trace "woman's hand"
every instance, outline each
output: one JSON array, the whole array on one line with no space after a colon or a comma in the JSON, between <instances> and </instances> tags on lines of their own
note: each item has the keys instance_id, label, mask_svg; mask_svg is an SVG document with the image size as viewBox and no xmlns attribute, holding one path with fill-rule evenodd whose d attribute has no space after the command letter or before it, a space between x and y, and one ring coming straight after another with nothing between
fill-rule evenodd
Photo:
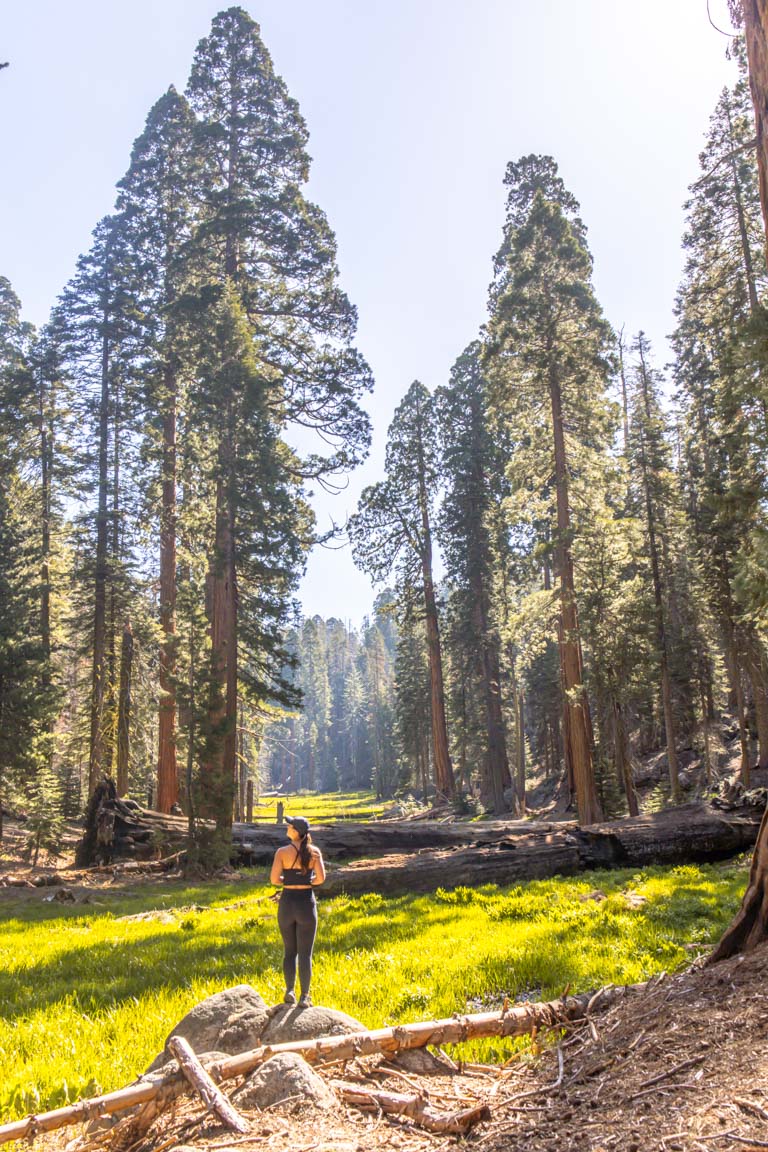
<instances>
[{"instance_id":1,"label":"woman's hand","mask_svg":"<svg viewBox=\"0 0 768 1152\"><path fill-rule=\"evenodd\" d=\"M313 887L318 886L324 882L326 878L325 868L322 856L319 850L313 850L312 866L315 874L315 878L312 882Z\"/></svg>"}]
</instances>

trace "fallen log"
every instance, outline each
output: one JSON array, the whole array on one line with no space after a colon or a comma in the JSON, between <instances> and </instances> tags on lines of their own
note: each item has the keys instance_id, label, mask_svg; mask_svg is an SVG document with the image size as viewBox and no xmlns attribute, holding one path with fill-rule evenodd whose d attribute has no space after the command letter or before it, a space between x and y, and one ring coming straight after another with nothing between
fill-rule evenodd
<instances>
[{"instance_id":1,"label":"fallen log","mask_svg":"<svg viewBox=\"0 0 768 1152\"><path fill-rule=\"evenodd\" d=\"M242 1135L247 1134L250 1130L250 1125L219 1089L214 1081L195 1055L188 1041L183 1036L172 1036L168 1042L168 1050L177 1061L181 1072L209 1109L215 1113L226 1127Z\"/></svg>"},{"instance_id":2,"label":"fallen log","mask_svg":"<svg viewBox=\"0 0 768 1152\"><path fill-rule=\"evenodd\" d=\"M332 871L322 892L424 892L457 884L512 883L599 868L624 867L722 860L753 847L765 805L742 806L729 811L702 804L686 804L653 814L580 828L575 822L497 821L436 823L428 821L386 821L313 828L313 836L328 862L355 857L368 858ZM175 850L168 863L181 862L188 829L184 817L164 816L106 795L92 815L103 836L112 835L112 845L93 849L113 862L128 854L133 860ZM285 825L233 825L233 862L269 864L277 848L285 843ZM120 867L165 869L162 860L147 864L131 863ZM82 846L96 845L98 836L87 833Z\"/></svg>"},{"instance_id":3,"label":"fallen log","mask_svg":"<svg viewBox=\"0 0 768 1152\"><path fill-rule=\"evenodd\" d=\"M459 1016L436 1021L419 1022L374 1030L264 1046L230 1057L208 1067L208 1073L216 1083L248 1074L279 1052L299 1053L308 1063L318 1065L348 1061L357 1056L397 1052L408 1049L459 1042L482 1037L515 1037L570 1024L587 1018L596 1007L607 1008L628 994L641 992L646 985L635 985L622 988L606 987L597 992L565 997L555 1001L523 1004L498 1012ZM0 1126L0 1143L33 1137L41 1133L127 1111L161 1097L169 1101L189 1089L182 1072L178 1070L144 1077L128 1087L67 1106Z\"/></svg>"},{"instance_id":4,"label":"fallen log","mask_svg":"<svg viewBox=\"0 0 768 1152\"><path fill-rule=\"evenodd\" d=\"M76 866L109 865L118 861L143 861L152 859L160 853L180 853L187 847L189 827L186 817L163 814L117 798L105 782L91 800L86 818L86 829L77 849ZM313 827L313 835L327 858L341 859L359 856L375 856L387 851L417 851L424 848L457 846L530 827L525 821L493 821L480 825L463 822L438 823L422 818L357 823L341 822L333 825ZM232 830L232 862L249 865L270 865L276 850L286 843L286 824L234 823Z\"/></svg>"},{"instance_id":5,"label":"fallen log","mask_svg":"<svg viewBox=\"0 0 768 1152\"><path fill-rule=\"evenodd\" d=\"M343 1082L335 1081L331 1084L345 1102L364 1110L373 1110L406 1117L427 1130L436 1133L465 1135L473 1125L491 1118L490 1108L484 1104L446 1115L435 1111L420 1094L404 1094L371 1090Z\"/></svg>"},{"instance_id":6,"label":"fallen log","mask_svg":"<svg viewBox=\"0 0 768 1152\"><path fill-rule=\"evenodd\" d=\"M434 892L437 888L474 887L489 883L510 884L562 875L574 875L594 868L643 867L649 864L671 864L719 861L750 849L755 843L762 816L761 808L741 808L736 812L727 812L704 805L691 804L644 816L582 828L572 824L553 824L542 827L530 822L522 828L501 827L494 842L490 844L486 825L482 844L389 855L377 860L362 860L331 869L320 893L328 896L376 891L388 894Z\"/></svg>"},{"instance_id":7,"label":"fallen log","mask_svg":"<svg viewBox=\"0 0 768 1152\"><path fill-rule=\"evenodd\" d=\"M76 849L75 863L77 867L109 864L118 860L148 860L182 851L187 847L188 833L188 822L185 816L169 815L143 808L135 802L117 797L114 782L105 777L97 786L89 802L86 813L84 834Z\"/></svg>"}]
</instances>

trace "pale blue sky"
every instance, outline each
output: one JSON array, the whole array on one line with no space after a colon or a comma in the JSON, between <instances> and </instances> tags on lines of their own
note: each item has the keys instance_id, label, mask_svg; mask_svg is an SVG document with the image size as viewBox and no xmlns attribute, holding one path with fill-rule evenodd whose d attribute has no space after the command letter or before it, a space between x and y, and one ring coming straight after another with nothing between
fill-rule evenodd
<instances>
[{"instance_id":1,"label":"pale blue sky","mask_svg":"<svg viewBox=\"0 0 768 1152\"><path fill-rule=\"evenodd\" d=\"M710 26L705 0L363 0L256 0L245 3L309 125L313 163L309 194L324 208L337 235L343 284L360 312L359 344L376 375L374 451L340 497L318 501L321 527L346 519L362 486L380 477L387 424L399 399L414 377L435 389L484 320L486 293L503 217L505 164L530 151L552 153L581 207L595 261L596 290L611 323L648 331L662 357L682 261L680 242L687 185L697 176L697 156L717 94L733 73L724 56L727 40ZM0 75L0 275L9 276L31 321L42 323L99 218L111 209L115 190L152 102L172 83L183 90L195 45L223 4L207 0L48 0L0 0L0 59L12 62ZM305 610L360 621L374 595L345 552L315 550L301 591ZM726 0L710 0L713 19L727 29Z\"/></svg>"}]
</instances>

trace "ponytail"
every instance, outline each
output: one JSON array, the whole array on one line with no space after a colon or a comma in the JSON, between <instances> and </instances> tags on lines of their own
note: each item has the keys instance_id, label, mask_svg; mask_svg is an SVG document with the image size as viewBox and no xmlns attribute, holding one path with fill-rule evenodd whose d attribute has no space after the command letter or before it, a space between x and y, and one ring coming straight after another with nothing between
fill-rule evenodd
<instances>
[{"instance_id":1,"label":"ponytail","mask_svg":"<svg viewBox=\"0 0 768 1152\"><path fill-rule=\"evenodd\" d=\"M308 832L299 842L297 849L301 866L303 871L309 871L312 863L312 853L311 848L312 840L311 836Z\"/></svg>"}]
</instances>

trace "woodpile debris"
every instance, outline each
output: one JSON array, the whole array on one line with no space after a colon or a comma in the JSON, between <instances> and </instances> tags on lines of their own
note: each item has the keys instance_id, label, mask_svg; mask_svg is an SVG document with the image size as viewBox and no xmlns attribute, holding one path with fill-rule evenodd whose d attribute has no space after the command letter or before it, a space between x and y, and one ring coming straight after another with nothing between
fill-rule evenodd
<instances>
[{"instance_id":1,"label":"woodpile debris","mask_svg":"<svg viewBox=\"0 0 768 1152\"><path fill-rule=\"evenodd\" d=\"M710 968L696 967L672 977L663 973L627 996L610 987L590 998L583 1013L536 1032L503 1064L468 1063L439 1049L407 1048L396 1054L375 1053L346 1061L311 1065L297 1052L274 1053L247 1075L223 1077L221 1067L232 1059L221 1053L197 1054L198 1061L251 1127L243 1136L226 1127L174 1066L141 1081L165 1086L141 1107L98 1119L101 1101L86 1102L93 1121L77 1134L52 1135L43 1146L73 1152L213 1152L220 1149L290 1149L294 1152L431 1152L436 1146L448 1148L451 1135L470 1135L475 1152L572 1152L586 1148L632 1152L707 1152L768 1147L768 1070L758 1056L765 1036L765 986L768 946ZM215 1042L240 1011L260 1012L262 1001L255 990L242 986L219 993L196 1007L202 1042ZM43 1130L44 1117L28 1118L21 1130L29 1136ZM495 1017L507 1017L520 1006L507 1007Z\"/></svg>"},{"instance_id":2,"label":"woodpile debris","mask_svg":"<svg viewBox=\"0 0 768 1152\"><path fill-rule=\"evenodd\" d=\"M641 990L643 986L631 988L606 987L593 994L567 996L555 1001L512 1006L507 1003L499 1011L348 1033L264 1045L204 1066L186 1041L174 1034L169 1041L170 1053L176 1058L161 1071L148 1074L129 1087L68 1106L0 1126L0 1144L113 1115L131 1112L131 1139L144 1132L173 1101L194 1090L227 1126L242 1131L247 1122L222 1094L217 1085L234 1080L238 1083L276 1056L286 1053L299 1054L309 1065L353 1064L368 1056L394 1055L398 1052L483 1037L513 1037L565 1028ZM473 1104L444 1115L437 1114L419 1092L406 1095L351 1085L347 1079L339 1093L346 1102L404 1115L432 1131L462 1132L489 1115L485 1106Z\"/></svg>"}]
</instances>

